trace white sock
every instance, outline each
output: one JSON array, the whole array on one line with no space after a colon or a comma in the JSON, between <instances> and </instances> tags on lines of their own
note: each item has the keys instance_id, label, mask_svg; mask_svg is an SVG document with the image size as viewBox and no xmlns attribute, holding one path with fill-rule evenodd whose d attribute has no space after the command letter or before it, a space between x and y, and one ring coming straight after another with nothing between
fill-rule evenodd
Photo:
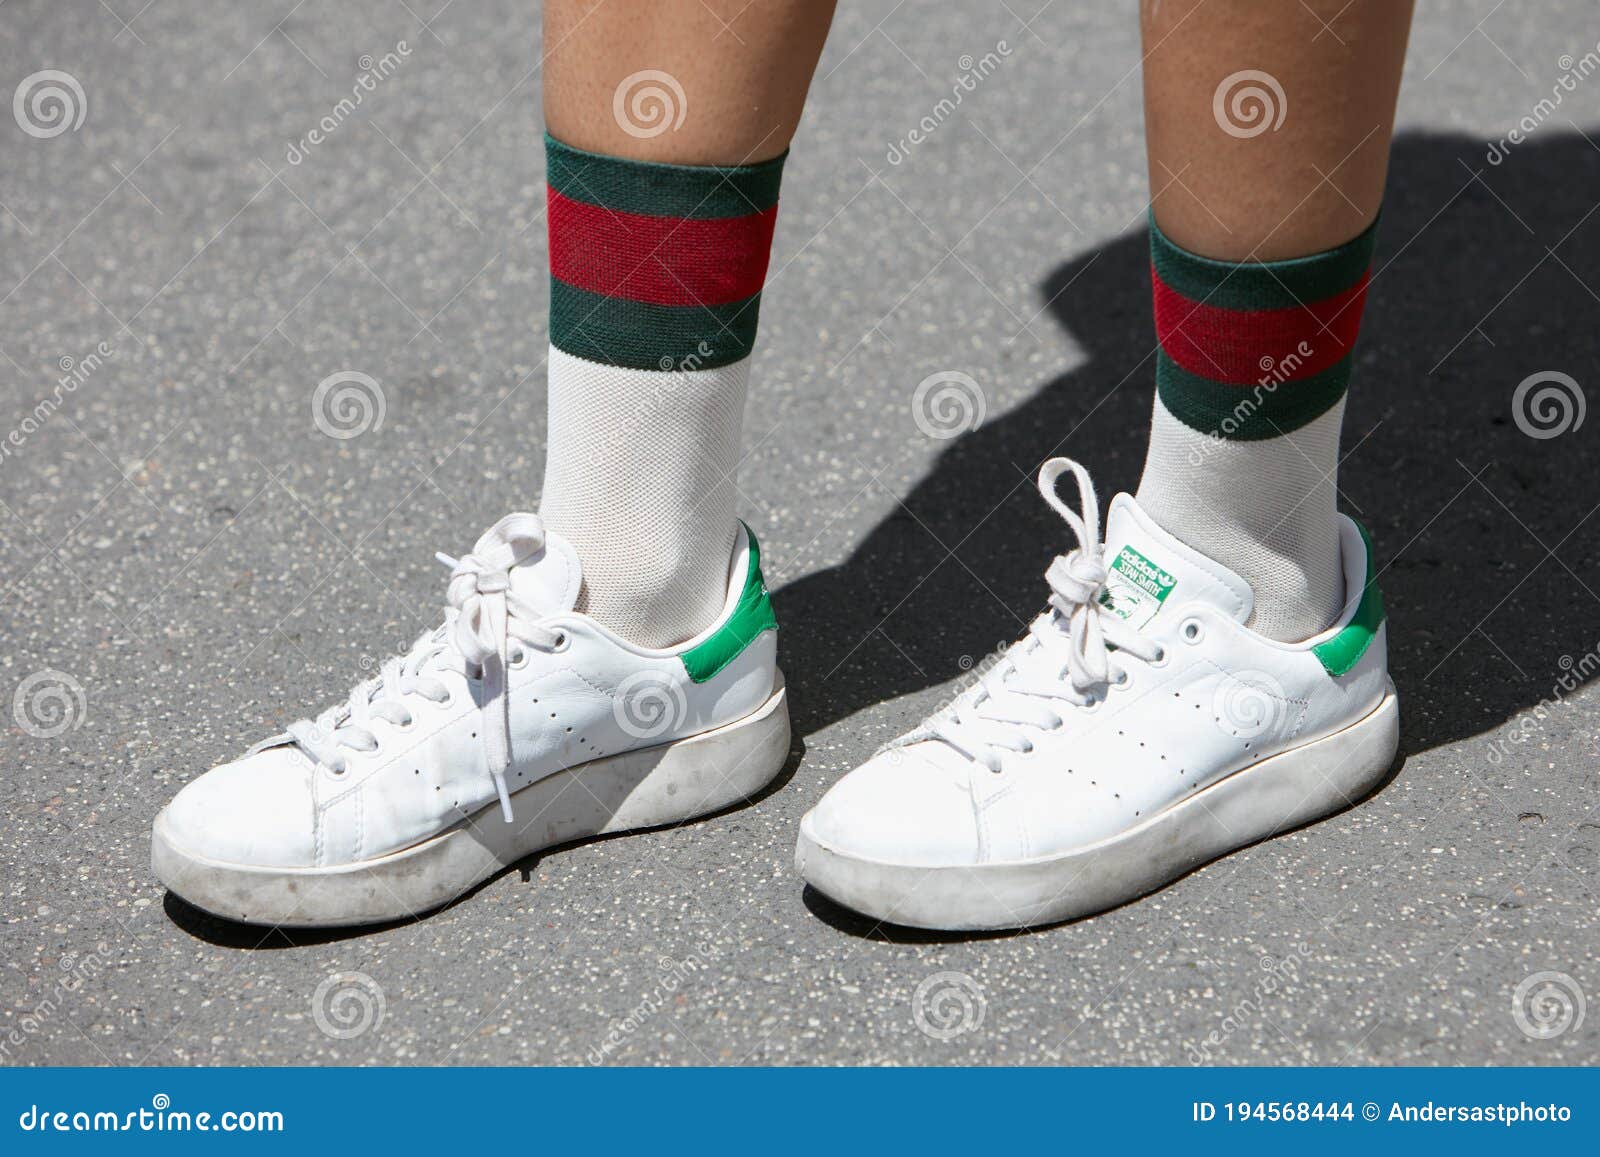
<instances>
[{"instance_id":1,"label":"white sock","mask_svg":"<svg viewBox=\"0 0 1600 1157\"><path fill-rule=\"evenodd\" d=\"M549 433L541 512L549 528L573 543L583 568L583 588L578 607L630 641L649 648L671 646L697 635L718 617L726 597L729 559L736 533L734 472L738 464L749 358L708 370L645 370L603 365L552 348L549 354Z\"/></svg>"},{"instance_id":2,"label":"white sock","mask_svg":"<svg viewBox=\"0 0 1600 1157\"><path fill-rule=\"evenodd\" d=\"M1255 591L1254 611L1248 625L1261 634L1285 642L1299 642L1329 627L1339 615L1345 599L1336 511L1335 482L1344 399L1307 424L1278 437L1243 441L1226 439L1194 429L1169 412L1157 394L1149 450L1136 499L1168 533L1238 573Z\"/></svg>"}]
</instances>

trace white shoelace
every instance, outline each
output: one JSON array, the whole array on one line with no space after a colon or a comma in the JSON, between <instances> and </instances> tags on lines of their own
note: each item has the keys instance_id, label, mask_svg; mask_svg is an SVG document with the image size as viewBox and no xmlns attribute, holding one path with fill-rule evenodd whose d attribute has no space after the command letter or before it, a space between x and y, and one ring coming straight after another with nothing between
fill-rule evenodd
<instances>
[{"instance_id":1,"label":"white shoelace","mask_svg":"<svg viewBox=\"0 0 1600 1157\"><path fill-rule=\"evenodd\" d=\"M1042 466L1037 483L1046 502L1062 516L1077 537L1078 547L1052 561L1045 575L1050 588L1050 609L1031 624L1028 634L1008 649L1003 657L951 706L893 745L898 746L929 739L939 740L993 771L1000 771L1001 751L1028 752L1034 747L1029 731L1058 729L1064 725L1066 709L1094 706L1107 684L1120 685L1129 674L1115 656L1128 656L1147 662L1160 662L1163 647L1108 610L1098 600L1107 575L1102 546L1098 499L1088 472L1074 460L1054 457ZM1083 513L1081 517L1061 499L1055 487L1059 478L1070 471L1077 482Z\"/></svg>"},{"instance_id":2,"label":"white shoelace","mask_svg":"<svg viewBox=\"0 0 1600 1157\"><path fill-rule=\"evenodd\" d=\"M443 554L435 556L450 569L445 623L419 638L405 655L386 660L376 677L355 686L347 700L313 719L292 723L285 734L260 744L254 751L289 740L315 760L342 775L349 761L343 749L372 753L380 744L370 724L378 718L404 728L414 721L406 701L414 695L435 703L449 702L449 690L437 674L452 672L483 683L481 734L486 758L507 823L513 819L506 774L511 758L507 670L523 645L550 651L561 647L564 633L538 625L545 613L518 597L510 588L510 569L545 546L543 521L533 514L513 514L502 519L479 539L472 552L457 560Z\"/></svg>"}]
</instances>

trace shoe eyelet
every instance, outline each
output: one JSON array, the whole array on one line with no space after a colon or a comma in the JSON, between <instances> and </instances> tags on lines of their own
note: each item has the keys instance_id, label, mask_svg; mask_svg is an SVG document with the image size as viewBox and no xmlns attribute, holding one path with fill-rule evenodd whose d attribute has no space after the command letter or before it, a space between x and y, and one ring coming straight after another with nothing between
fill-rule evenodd
<instances>
[{"instance_id":1,"label":"shoe eyelet","mask_svg":"<svg viewBox=\"0 0 1600 1157\"><path fill-rule=\"evenodd\" d=\"M1164 646L1159 646L1155 655L1149 662L1149 665L1153 667L1164 667L1167 663L1169 659L1169 654L1167 650Z\"/></svg>"},{"instance_id":2,"label":"shoe eyelet","mask_svg":"<svg viewBox=\"0 0 1600 1157\"><path fill-rule=\"evenodd\" d=\"M339 779L344 777L348 772L348 764L337 767L333 765L324 765L328 774L332 778Z\"/></svg>"},{"instance_id":3,"label":"shoe eyelet","mask_svg":"<svg viewBox=\"0 0 1600 1157\"><path fill-rule=\"evenodd\" d=\"M1083 704L1084 709L1092 711L1097 708L1102 700L1094 694L1091 693L1087 695Z\"/></svg>"},{"instance_id":4,"label":"shoe eyelet","mask_svg":"<svg viewBox=\"0 0 1600 1157\"><path fill-rule=\"evenodd\" d=\"M1131 682L1131 677L1125 669L1118 673L1118 677L1111 681L1111 685L1120 688L1127 687Z\"/></svg>"},{"instance_id":5,"label":"shoe eyelet","mask_svg":"<svg viewBox=\"0 0 1600 1157\"><path fill-rule=\"evenodd\" d=\"M1181 624L1180 631L1184 640L1191 644L1198 644L1204 636L1204 626L1198 618L1189 618Z\"/></svg>"},{"instance_id":6,"label":"shoe eyelet","mask_svg":"<svg viewBox=\"0 0 1600 1157\"><path fill-rule=\"evenodd\" d=\"M566 630L558 630L552 643L552 652L557 653L566 651L569 647L571 642L571 636Z\"/></svg>"},{"instance_id":7,"label":"shoe eyelet","mask_svg":"<svg viewBox=\"0 0 1600 1157\"><path fill-rule=\"evenodd\" d=\"M508 660L509 666L514 669L520 669L526 666L529 657L526 650L519 647L509 655Z\"/></svg>"}]
</instances>

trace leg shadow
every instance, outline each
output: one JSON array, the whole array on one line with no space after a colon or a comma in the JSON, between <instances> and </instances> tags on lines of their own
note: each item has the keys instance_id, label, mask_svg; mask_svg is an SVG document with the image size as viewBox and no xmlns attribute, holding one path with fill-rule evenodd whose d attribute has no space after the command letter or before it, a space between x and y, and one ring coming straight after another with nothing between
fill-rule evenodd
<instances>
[{"instance_id":1,"label":"leg shadow","mask_svg":"<svg viewBox=\"0 0 1600 1157\"><path fill-rule=\"evenodd\" d=\"M1591 389L1600 384L1600 151L1580 134L1548 129L1491 166L1488 142L1455 135L1403 135L1394 142L1389 189L1345 427L1341 504L1374 535L1390 617L1391 668L1404 704L1403 752L1415 753L1483 732L1600 670L1600 580L1593 579L1600 520L1600 432L1590 423L1545 440L1526 434L1513 415L1512 394L1530 374L1560 370ZM1045 457L1064 452L1090 464L1106 494L1136 486L1145 447L1154 374L1147 237L1141 229L1059 269L1041 289L1051 313L1090 353L1084 365L1042 385L1031 399L950 444L898 510L875 527L843 563L792 582L774 594L780 620L801 625L782 638L796 729L806 735L882 701L947 681L1007 640L1043 605L1041 574L1066 541L1065 530L1032 490L1031 477Z\"/></svg>"}]
</instances>

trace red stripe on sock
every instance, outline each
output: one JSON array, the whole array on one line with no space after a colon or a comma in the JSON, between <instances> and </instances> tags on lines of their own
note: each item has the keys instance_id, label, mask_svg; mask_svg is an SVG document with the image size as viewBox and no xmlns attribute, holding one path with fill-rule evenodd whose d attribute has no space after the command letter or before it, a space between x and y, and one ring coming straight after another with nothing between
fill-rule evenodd
<instances>
[{"instance_id":1,"label":"red stripe on sock","mask_svg":"<svg viewBox=\"0 0 1600 1157\"><path fill-rule=\"evenodd\" d=\"M719 305L747 299L762 289L769 258L777 208L733 218L690 219L619 212L565 197L553 189L547 191L551 273L561 281L591 292L650 304L672 306Z\"/></svg>"},{"instance_id":2,"label":"red stripe on sock","mask_svg":"<svg viewBox=\"0 0 1600 1157\"><path fill-rule=\"evenodd\" d=\"M1367 273L1348 289L1320 301L1284 308L1248 311L1219 308L1188 299L1164 283L1152 268L1155 322L1160 346L1174 362L1189 372L1213 381L1249 386L1266 380L1291 381L1323 372L1351 352L1357 336L1369 277Z\"/></svg>"}]
</instances>

